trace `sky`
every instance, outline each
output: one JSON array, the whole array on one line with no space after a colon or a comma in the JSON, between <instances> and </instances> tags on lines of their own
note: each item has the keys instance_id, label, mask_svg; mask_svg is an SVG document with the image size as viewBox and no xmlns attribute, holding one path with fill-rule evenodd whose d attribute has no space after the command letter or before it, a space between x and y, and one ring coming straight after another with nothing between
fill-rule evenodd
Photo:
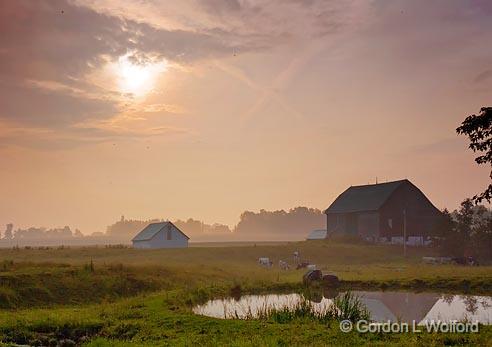
<instances>
[{"instance_id":1,"label":"sky","mask_svg":"<svg viewBox=\"0 0 492 347\"><path fill-rule=\"evenodd\" d=\"M54 227L68 225L87 234L102 230L122 216L135 219L193 219L235 225L243 211L288 209L299 205L325 209L347 186L409 178L440 208L455 209L464 198L482 191L490 181L488 167L478 167L464 137L454 131L466 116L479 112L481 106L491 106L492 86L492 4L485 0L400 1L242 0L183 0L179 1L127 0L0 0L0 225L13 222L15 228L34 226Z\"/></svg>"}]
</instances>

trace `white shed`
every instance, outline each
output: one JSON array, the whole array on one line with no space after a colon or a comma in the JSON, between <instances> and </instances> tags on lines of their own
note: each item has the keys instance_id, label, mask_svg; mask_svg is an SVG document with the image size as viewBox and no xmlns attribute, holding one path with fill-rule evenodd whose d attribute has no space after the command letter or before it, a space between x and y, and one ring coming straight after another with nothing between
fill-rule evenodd
<instances>
[{"instance_id":1,"label":"white shed","mask_svg":"<svg viewBox=\"0 0 492 347\"><path fill-rule=\"evenodd\" d=\"M152 223L150 224L141 231L132 239L133 247L136 248L150 249L161 248L184 248L188 247L188 243L189 237L185 234L171 222L167 221L168 222Z\"/></svg>"},{"instance_id":2,"label":"white shed","mask_svg":"<svg viewBox=\"0 0 492 347\"><path fill-rule=\"evenodd\" d=\"M308 235L307 240L319 240L326 239L327 237L327 230L323 229L321 230L314 230Z\"/></svg>"}]
</instances>

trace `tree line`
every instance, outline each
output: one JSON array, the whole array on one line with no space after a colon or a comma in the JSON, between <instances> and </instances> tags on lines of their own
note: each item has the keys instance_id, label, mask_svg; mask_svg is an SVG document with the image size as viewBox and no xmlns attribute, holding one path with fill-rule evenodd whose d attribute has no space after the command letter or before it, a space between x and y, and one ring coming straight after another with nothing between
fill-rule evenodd
<instances>
[{"instance_id":1,"label":"tree line","mask_svg":"<svg viewBox=\"0 0 492 347\"><path fill-rule=\"evenodd\" d=\"M446 209L443 210L443 217L434 230L434 245L439 248L439 252L442 256L453 257L473 257L479 260L486 261L492 259L492 210L482 205L474 205L473 199L466 199L461 204L460 208L451 212Z\"/></svg>"},{"instance_id":2,"label":"tree line","mask_svg":"<svg viewBox=\"0 0 492 347\"><path fill-rule=\"evenodd\" d=\"M303 240L311 230L325 227L325 218L321 210L307 207L297 207L287 211L283 210L271 211L262 210L258 212L246 211L241 214L238 224L233 228L221 223L215 223L209 224L199 220L191 218L184 220L179 219L172 221L176 226L190 237L194 241L246 241L256 240L260 241L277 240ZM166 221L162 219L153 219L147 220L127 219L123 215L118 221L108 226L104 232L95 232L85 237L78 229L73 233L69 227L48 229L44 228L13 229L13 225L9 224L1 237L5 240L13 240L42 239L46 238L55 239L83 238L88 239L101 239L124 243L128 243L137 233L151 223Z\"/></svg>"}]
</instances>

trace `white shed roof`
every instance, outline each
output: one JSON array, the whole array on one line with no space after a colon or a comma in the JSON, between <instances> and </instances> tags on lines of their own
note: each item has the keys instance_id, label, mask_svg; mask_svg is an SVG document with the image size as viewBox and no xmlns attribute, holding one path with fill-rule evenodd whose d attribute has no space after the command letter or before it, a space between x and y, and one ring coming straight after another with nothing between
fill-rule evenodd
<instances>
[{"instance_id":1,"label":"white shed roof","mask_svg":"<svg viewBox=\"0 0 492 347\"><path fill-rule=\"evenodd\" d=\"M152 239L157 233L165 227L170 226L174 226L175 229L180 232L188 239L190 238L185 234L171 222L167 221L167 222L152 223L150 224L137 234L132 240L133 241L144 241Z\"/></svg>"},{"instance_id":2,"label":"white shed roof","mask_svg":"<svg viewBox=\"0 0 492 347\"><path fill-rule=\"evenodd\" d=\"M327 235L327 230L323 229L321 230L314 230L308 235L307 240L315 240L326 239Z\"/></svg>"}]
</instances>

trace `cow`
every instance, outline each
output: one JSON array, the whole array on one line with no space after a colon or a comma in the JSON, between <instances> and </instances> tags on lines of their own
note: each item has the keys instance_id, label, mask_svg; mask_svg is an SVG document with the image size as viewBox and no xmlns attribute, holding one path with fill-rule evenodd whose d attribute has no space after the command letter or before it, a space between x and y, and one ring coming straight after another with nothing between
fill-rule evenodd
<instances>
[{"instance_id":1,"label":"cow","mask_svg":"<svg viewBox=\"0 0 492 347\"><path fill-rule=\"evenodd\" d=\"M286 262L282 260L279 260L279 268L283 270L287 270L290 269L290 265Z\"/></svg>"},{"instance_id":2,"label":"cow","mask_svg":"<svg viewBox=\"0 0 492 347\"><path fill-rule=\"evenodd\" d=\"M309 261L305 261L303 262L302 262L298 264L297 263L296 269L301 269L305 268L310 264Z\"/></svg>"},{"instance_id":3,"label":"cow","mask_svg":"<svg viewBox=\"0 0 492 347\"><path fill-rule=\"evenodd\" d=\"M268 257L260 257L258 260L258 264L265 267L271 267L273 263L272 263Z\"/></svg>"}]
</instances>

